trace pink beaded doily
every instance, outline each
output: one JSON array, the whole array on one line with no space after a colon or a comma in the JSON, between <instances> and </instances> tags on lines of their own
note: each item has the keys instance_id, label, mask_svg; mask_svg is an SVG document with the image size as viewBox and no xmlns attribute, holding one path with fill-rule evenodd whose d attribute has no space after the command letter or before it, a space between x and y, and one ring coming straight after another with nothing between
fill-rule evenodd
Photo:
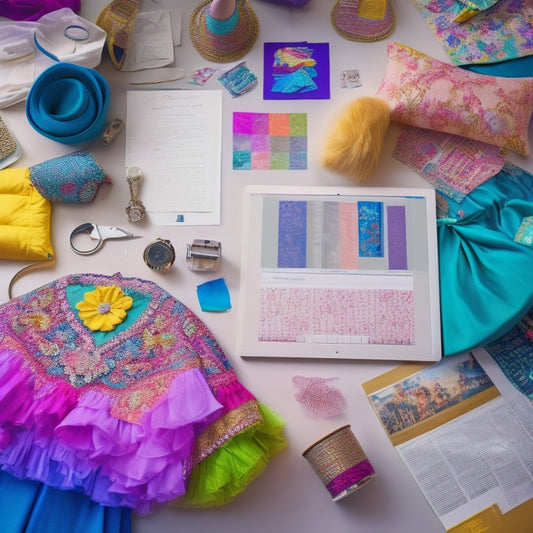
<instances>
[{"instance_id":1,"label":"pink beaded doily","mask_svg":"<svg viewBox=\"0 0 533 533\"><path fill-rule=\"evenodd\" d=\"M328 385L328 382L338 378L326 378L314 377L294 376L292 381L298 390L295 395L296 400L304 407L308 414L319 417L331 417L339 415L346 407L346 400L340 391L335 388Z\"/></svg>"}]
</instances>

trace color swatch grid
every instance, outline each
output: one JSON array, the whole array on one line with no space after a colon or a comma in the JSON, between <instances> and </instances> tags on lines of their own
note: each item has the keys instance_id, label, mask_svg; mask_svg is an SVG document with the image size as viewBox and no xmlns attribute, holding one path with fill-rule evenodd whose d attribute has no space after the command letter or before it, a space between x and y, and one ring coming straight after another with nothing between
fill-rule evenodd
<instances>
[{"instance_id":1,"label":"color swatch grid","mask_svg":"<svg viewBox=\"0 0 533 533\"><path fill-rule=\"evenodd\" d=\"M301 170L307 168L307 113L266 113L234 112L233 117L233 169L238 170Z\"/></svg>"}]
</instances>

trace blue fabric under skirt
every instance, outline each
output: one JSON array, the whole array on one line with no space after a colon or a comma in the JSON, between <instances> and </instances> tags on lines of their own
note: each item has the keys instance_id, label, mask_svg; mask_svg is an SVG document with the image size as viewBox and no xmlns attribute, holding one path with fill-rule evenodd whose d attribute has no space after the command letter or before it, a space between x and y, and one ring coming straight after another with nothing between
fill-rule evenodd
<instances>
[{"instance_id":1,"label":"blue fabric under skirt","mask_svg":"<svg viewBox=\"0 0 533 533\"><path fill-rule=\"evenodd\" d=\"M74 491L64 491L52 488L41 483L29 480L20 480L0 470L0 530L4 533L131 533L131 510L118 507L105 507Z\"/></svg>"},{"instance_id":2,"label":"blue fabric under skirt","mask_svg":"<svg viewBox=\"0 0 533 533\"><path fill-rule=\"evenodd\" d=\"M439 256L443 350L446 356L486 344L503 335L518 323L533 306L533 284L531 278L533 271L533 175L507 162L501 172L475 189L459 204L447 198L449 209L448 218L439 218L437 228Z\"/></svg>"}]
</instances>

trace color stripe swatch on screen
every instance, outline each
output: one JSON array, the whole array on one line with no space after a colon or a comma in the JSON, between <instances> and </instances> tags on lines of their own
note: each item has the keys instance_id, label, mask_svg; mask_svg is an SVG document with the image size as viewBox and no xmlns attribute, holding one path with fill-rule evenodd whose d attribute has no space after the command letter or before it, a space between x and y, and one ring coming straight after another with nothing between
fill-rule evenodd
<instances>
[{"instance_id":1,"label":"color stripe swatch on screen","mask_svg":"<svg viewBox=\"0 0 533 533\"><path fill-rule=\"evenodd\" d=\"M407 258L406 235L406 218L404 206L387 206L387 221L388 243L389 269L394 270L407 270Z\"/></svg>"},{"instance_id":2,"label":"color stripe swatch on screen","mask_svg":"<svg viewBox=\"0 0 533 533\"><path fill-rule=\"evenodd\" d=\"M383 203L374 201L363 201L358 203L359 233L359 253L360 257L383 257L383 231L382 227L383 211Z\"/></svg>"},{"instance_id":3,"label":"color stripe swatch on screen","mask_svg":"<svg viewBox=\"0 0 533 533\"><path fill-rule=\"evenodd\" d=\"M275 267L282 268L360 269L364 260L369 270L408 270L406 215L405 205L386 205L382 202L372 201L344 202L322 201L280 200L278 206L276 254L277 258Z\"/></svg>"},{"instance_id":4,"label":"color stripe swatch on screen","mask_svg":"<svg viewBox=\"0 0 533 533\"><path fill-rule=\"evenodd\" d=\"M307 113L267 113L233 112L233 169L238 170L301 170L307 168Z\"/></svg>"}]
</instances>

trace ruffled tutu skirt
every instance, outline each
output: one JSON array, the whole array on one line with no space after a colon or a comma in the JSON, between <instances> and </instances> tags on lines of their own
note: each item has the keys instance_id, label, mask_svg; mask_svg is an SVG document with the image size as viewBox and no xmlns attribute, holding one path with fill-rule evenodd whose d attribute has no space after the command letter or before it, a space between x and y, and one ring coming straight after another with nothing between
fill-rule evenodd
<instances>
[{"instance_id":1,"label":"ruffled tutu skirt","mask_svg":"<svg viewBox=\"0 0 533 533\"><path fill-rule=\"evenodd\" d=\"M60 279L0 306L0 470L20 480L31 480L45 495L56 494L50 489L60 489L68 502L75 494L107 507L125 507L140 514L170 502L201 507L224 504L237 495L263 471L272 456L286 445L282 430L283 421L261 403L241 383L221 348L203 323L184 305L153 283L135 278L86 274L77 274ZM107 294L106 289L134 302L113 331L89 331L78 315L76 305L94 302L95 294Z\"/></svg>"}]
</instances>

